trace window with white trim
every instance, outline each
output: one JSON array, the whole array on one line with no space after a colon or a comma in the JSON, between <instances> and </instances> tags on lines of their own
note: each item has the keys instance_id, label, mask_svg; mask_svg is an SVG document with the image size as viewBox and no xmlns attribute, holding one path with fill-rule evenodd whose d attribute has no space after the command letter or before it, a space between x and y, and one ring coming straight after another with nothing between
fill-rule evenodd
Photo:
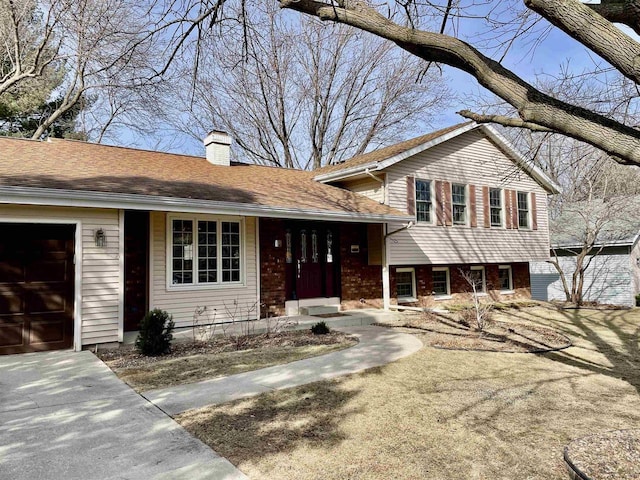
<instances>
[{"instance_id":1,"label":"window with white trim","mask_svg":"<svg viewBox=\"0 0 640 480\"><path fill-rule=\"evenodd\" d=\"M450 295L450 288L449 267L434 267L432 270L432 291L434 295L439 296L446 296Z\"/></svg>"},{"instance_id":2,"label":"window with white trim","mask_svg":"<svg viewBox=\"0 0 640 480\"><path fill-rule=\"evenodd\" d=\"M415 272L414 268L398 268L396 271L396 294L399 301L403 300L407 301L409 300L416 301L415 280Z\"/></svg>"},{"instance_id":3,"label":"window with white trim","mask_svg":"<svg viewBox=\"0 0 640 480\"><path fill-rule=\"evenodd\" d=\"M502 189L492 188L489 191L490 215L490 223L491 227L501 227L503 223L502 222L503 213L502 202Z\"/></svg>"},{"instance_id":4,"label":"window with white trim","mask_svg":"<svg viewBox=\"0 0 640 480\"><path fill-rule=\"evenodd\" d=\"M513 291L513 284L512 267L509 265L499 265L499 278L500 290L504 292L507 291Z\"/></svg>"},{"instance_id":5,"label":"window with white trim","mask_svg":"<svg viewBox=\"0 0 640 480\"><path fill-rule=\"evenodd\" d=\"M484 266L472 266L470 270L470 276L471 280L474 284L477 293L482 293L486 292L486 285L485 270Z\"/></svg>"},{"instance_id":6,"label":"window with white trim","mask_svg":"<svg viewBox=\"0 0 640 480\"><path fill-rule=\"evenodd\" d=\"M466 225L466 211L467 207L466 198L466 185L458 184L452 184L452 214L453 224L460 225Z\"/></svg>"},{"instance_id":7,"label":"window with white trim","mask_svg":"<svg viewBox=\"0 0 640 480\"><path fill-rule=\"evenodd\" d=\"M529 206L528 193L524 192L517 192L517 198L518 220L518 224L519 228L529 228Z\"/></svg>"},{"instance_id":8,"label":"window with white trim","mask_svg":"<svg viewBox=\"0 0 640 480\"><path fill-rule=\"evenodd\" d=\"M415 179L416 209L416 218L417 222L432 222L431 182L426 180Z\"/></svg>"},{"instance_id":9,"label":"window with white trim","mask_svg":"<svg viewBox=\"0 0 640 480\"><path fill-rule=\"evenodd\" d=\"M169 217L169 237L168 260L170 280L171 285L215 285L239 283L242 281L242 230L240 221L230 221L205 217L181 217Z\"/></svg>"}]
</instances>

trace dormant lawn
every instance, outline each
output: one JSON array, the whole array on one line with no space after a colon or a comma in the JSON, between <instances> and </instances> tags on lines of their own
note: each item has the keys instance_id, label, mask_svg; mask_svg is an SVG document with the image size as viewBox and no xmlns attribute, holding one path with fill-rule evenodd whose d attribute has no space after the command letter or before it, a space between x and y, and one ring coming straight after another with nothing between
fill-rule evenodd
<instances>
[{"instance_id":1,"label":"dormant lawn","mask_svg":"<svg viewBox=\"0 0 640 480\"><path fill-rule=\"evenodd\" d=\"M462 479L567 479L562 460L563 447L574 438L614 429L640 428L640 355L639 348L640 309L624 311L560 310L538 307L499 313L498 319L529 321L539 325L550 325L570 337L575 346L559 352L538 354L452 351L426 347L409 357L386 366L336 380L265 394L254 398L187 412L177 417L180 423L254 479Z\"/></svg>"}]
</instances>

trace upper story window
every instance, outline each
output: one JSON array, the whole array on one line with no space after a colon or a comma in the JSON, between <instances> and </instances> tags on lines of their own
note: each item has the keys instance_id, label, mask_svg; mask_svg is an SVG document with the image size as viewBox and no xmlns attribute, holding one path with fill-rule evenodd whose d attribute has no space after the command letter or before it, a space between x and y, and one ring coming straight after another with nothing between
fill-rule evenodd
<instances>
[{"instance_id":1,"label":"upper story window","mask_svg":"<svg viewBox=\"0 0 640 480\"><path fill-rule=\"evenodd\" d=\"M452 215L453 223L457 225L466 225L466 211L467 207L466 200L466 186L459 184L452 184Z\"/></svg>"},{"instance_id":2,"label":"upper story window","mask_svg":"<svg viewBox=\"0 0 640 480\"><path fill-rule=\"evenodd\" d=\"M501 189L492 188L489 190L490 210L490 223L492 227L501 227L503 223L502 222L502 215L503 210L502 205L502 193Z\"/></svg>"},{"instance_id":3,"label":"upper story window","mask_svg":"<svg viewBox=\"0 0 640 480\"><path fill-rule=\"evenodd\" d=\"M242 230L240 221L224 221L219 219L186 217L170 218L169 225L168 271L171 285L211 285L241 282L241 267L242 263L241 234Z\"/></svg>"},{"instance_id":4,"label":"upper story window","mask_svg":"<svg viewBox=\"0 0 640 480\"><path fill-rule=\"evenodd\" d=\"M529 204L528 193L524 192L517 192L517 200L518 220L518 224L519 228L529 228Z\"/></svg>"},{"instance_id":5,"label":"upper story window","mask_svg":"<svg viewBox=\"0 0 640 480\"><path fill-rule=\"evenodd\" d=\"M432 212L431 189L431 183L430 181L415 179L416 209L416 220L419 222L432 222Z\"/></svg>"}]
</instances>

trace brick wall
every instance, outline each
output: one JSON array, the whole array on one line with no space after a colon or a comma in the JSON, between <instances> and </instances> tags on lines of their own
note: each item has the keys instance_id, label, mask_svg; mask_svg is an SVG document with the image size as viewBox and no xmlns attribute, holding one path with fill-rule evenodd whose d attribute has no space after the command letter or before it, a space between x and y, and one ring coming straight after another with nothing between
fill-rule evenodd
<instances>
[{"instance_id":1,"label":"brick wall","mask_svg":"<svg viewBox=\"0 0 640 480\"><path fill-rule=\"evenodd\" d=\"M341 224L340 229L341 292L342 309L382 307L382 266L368 266L367 229L366 224ZM359 245L359 253L351 253L351 245Z\"/></svg>"},{"instance_id":2,"label":"brick wall","mask_svg":"<svg viewBox=\"0 0 640 480\"><path fill-rule=\"evenodd\" d=\"M262 308L260 316L265 317L268 313L272 315L283 315L284 311L286 291L286 271L284 239L285 226L283 220L275 219L261 219L259 220L260 254L260 288ZM283 245L275 248L275 239L280 239Z\"/></svg>"}]
</instances>

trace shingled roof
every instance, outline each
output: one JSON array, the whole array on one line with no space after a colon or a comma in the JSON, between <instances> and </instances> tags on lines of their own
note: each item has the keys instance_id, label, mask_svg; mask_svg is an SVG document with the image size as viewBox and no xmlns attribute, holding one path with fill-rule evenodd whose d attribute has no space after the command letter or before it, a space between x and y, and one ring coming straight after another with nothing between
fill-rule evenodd
<instances>
[{"instance_id":1,"label":"shingled roof","mask_svg":"<svg viewBox=\"0 0 640 480\"><path fill-rule=\"evenodd\" d=\"M312 219L318 212L326 217L386 220L384 219L406 220L406 214L351 192L314 181L312 172L234 163L230 166L216 166L201 157L174 154L59 139L41 141L0 137L0 196L7 202L7 193L18 192L26 196L35 191L69 195L75 198L103 198L115 195L119 198L139 198L152 203L154 198L189 200L204 205L231 205L237 207L237 212L246 214L245 208L262 217L277 211L284 217L286 212L308 215Z\"/></svg>"}]
</instances>

